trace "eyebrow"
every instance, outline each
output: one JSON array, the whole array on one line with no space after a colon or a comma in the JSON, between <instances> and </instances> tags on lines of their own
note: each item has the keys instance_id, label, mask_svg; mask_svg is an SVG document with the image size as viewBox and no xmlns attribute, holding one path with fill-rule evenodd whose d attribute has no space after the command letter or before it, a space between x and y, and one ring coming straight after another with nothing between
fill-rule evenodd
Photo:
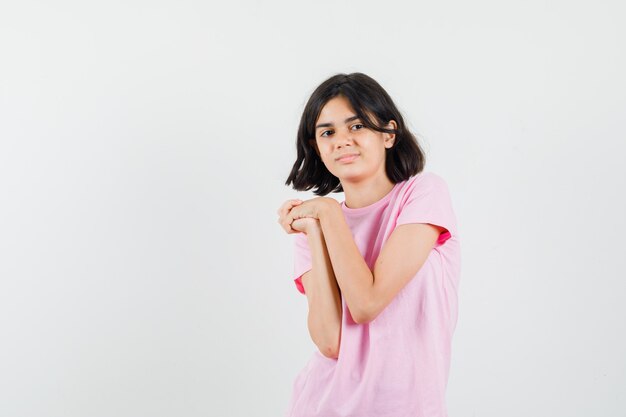
<instances>
[{"instance_id":1,"label":"eyebrow","mask_svg":"<svg viewBox=\"0 0 626 417\"><path fill-rule=\"evenodd\" d=\"M354 115L344 120L344 123L347 123L354 120L359 119L359 117L358 115ZM331 123L321 123L323 124L318 124L315 128L317 129L323 127L331 127L334 125Z\"/></svg>"}]
</instances>

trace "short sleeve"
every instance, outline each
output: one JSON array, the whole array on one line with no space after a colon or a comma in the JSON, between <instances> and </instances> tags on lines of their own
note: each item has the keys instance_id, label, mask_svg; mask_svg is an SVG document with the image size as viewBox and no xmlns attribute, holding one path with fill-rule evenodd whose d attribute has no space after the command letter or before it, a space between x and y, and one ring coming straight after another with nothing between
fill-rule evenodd
<instances>
[{"instance_id":1,"label":"short sleeve","mask_svg":"<svg viewBox=\"0 0 626 417\"><path fill-rule=\"evenodd\" d=\"M427 223L443 227L447 229L441 233L437 242L437 246L441 245L454 235L457 236L457 231L456 218L453 210L451 198L447 184L441 177L433 173L425 173L416 177L414 181L410 182L403 200L396 222L396 227L402 224L415 223Z\"/></svg>"},{"instance_id":2,"label":"short sleeve","mask_svg":"<svg viewBox=\"0 0 626 417\"><path fill-rule=\"evenodd\" d=\"M294 280L296 287L300 293L305 294L305 290L301 279L303 274L312 268L311 252L308 243L308 239L306 233L298 233L294 235Z\"/></svg>"}]
</instances>

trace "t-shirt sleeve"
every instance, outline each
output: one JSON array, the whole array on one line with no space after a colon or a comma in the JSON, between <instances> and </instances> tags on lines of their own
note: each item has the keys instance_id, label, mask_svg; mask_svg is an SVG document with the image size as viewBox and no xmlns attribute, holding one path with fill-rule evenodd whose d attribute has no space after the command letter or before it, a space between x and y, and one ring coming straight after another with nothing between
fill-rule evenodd
<instances>
[{"instance_id":1,"label":"t-shirt sleeve","mask_svg":"<svg viewBox=\"0 0 626 417\"><path fill-rule=\"evenodd\" d=\"M441 177L433 173L426 173L413 181L407 191L397 218L396 226L411 223L427 223L443 227L447 230L442 231L436 244L438 246L444 243L450 238L457 235L456 218L453 210L451 198L447 184Z\"/></svg>"},{"instance_id":2,"label":"t-shirt sleeve","mask_svg":"<svg viewBox=\"0 0 626 417\"><path fill-rule=\"evenodd\" d=\"M298 233L294 235L294 274L293 276L296 287L302 294L305 294L305 290L302 281L302 276L305 272L309 271L312 267L311 252L308 243L308 236L304 233Z\"/></svg>"}]
</instances>

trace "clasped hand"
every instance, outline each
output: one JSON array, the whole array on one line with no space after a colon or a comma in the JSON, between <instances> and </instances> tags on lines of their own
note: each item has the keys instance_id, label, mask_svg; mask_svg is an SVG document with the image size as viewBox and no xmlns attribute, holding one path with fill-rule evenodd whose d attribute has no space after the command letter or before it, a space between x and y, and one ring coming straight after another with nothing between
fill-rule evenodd
<instances>
[{"instance_id":1,"label":"clasped hand","mask_svg":"<svg viewBox=\"0 0 626 417\"><path fill-rule=\"evenodd\" d=\"M312 227L319 227L319 220L328 204L336 201L328 197L318 197L305 201L298 199L291 199L284 202L277 211L279 217L278 222L285 231L289 234L302 232L308 234Z\"/></svg>"}]
</instances>

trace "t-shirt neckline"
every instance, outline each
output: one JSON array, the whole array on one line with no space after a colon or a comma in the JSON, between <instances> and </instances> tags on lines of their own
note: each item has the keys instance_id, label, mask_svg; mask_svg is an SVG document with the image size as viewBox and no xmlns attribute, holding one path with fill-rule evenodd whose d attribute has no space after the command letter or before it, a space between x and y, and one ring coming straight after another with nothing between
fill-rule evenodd
<instances>
[{"instance_id":1,"label":"t-shirt neckline","mask_svg":"<svg viewBox=\"0 0 626 417\"><path fill-rule=\"evenodd\" d=\"M347 214L359 214L367 212L374 210L384 204L390 200L394 192L397 188L402 182L402 181L395 184L391 190L383 197L377 201L369 205L363 207L357 208L350 208L345 205L345 200L341 202L341 206L343 211Z\"/></svg>"}]
</instances>

